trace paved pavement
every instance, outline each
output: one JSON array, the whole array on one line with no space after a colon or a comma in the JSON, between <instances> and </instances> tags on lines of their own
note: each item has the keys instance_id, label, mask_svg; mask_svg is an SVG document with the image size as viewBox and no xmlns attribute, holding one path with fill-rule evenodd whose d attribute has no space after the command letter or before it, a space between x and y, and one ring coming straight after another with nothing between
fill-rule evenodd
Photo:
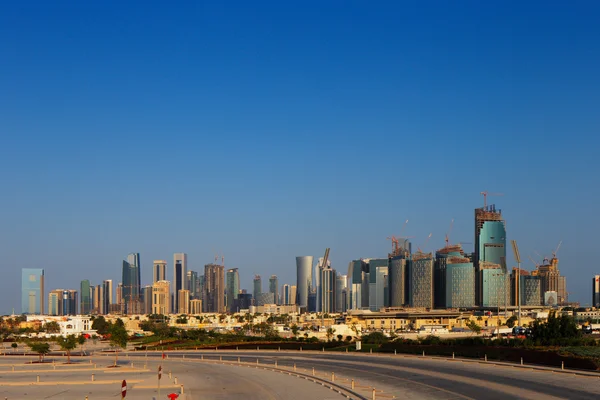
<instances>
[{"instance_id":1,"label":"paved pavement","mask_svg":"<svg viewBox=\"0 0 600 400\"><path fill-rule=\"evenodd\" d=\"M516 366L477 362L469 362L402 355L368 355L349 353L291 352L259 351L206 351L202 352L171 353L170 358L180 357L185 354L187 358L204 356L205 360L211 357L216 360L221 356L225 360L237 361L238 355L242 361L255 362L258 357L261 364L274 364L276 359L279 366L293 366L309 370L315 367L317 371L332 372L341 377L352 378L364 385L382 389L384 394L401 398L428 399L562 399L600 399L600 375L582 376L557 371L522 368Z\"/></svg>"}]
</instances>

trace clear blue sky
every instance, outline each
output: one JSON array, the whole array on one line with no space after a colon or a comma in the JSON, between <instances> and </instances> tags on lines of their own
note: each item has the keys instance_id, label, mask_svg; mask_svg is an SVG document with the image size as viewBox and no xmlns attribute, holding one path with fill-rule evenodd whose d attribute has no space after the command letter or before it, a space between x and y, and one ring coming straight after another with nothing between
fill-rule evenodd
<instances>
[{"instance_id":1,"label":"clear blue sky","mask_svg":"<svg viewBox=\"0 0 600 400\"><path fill-rule=\"evenodd\" d=\"M320 255L330 246L333 267L345 272L350 259L385 256L391 245L386 236L398 234L405 219L410 220L405 233L421 246L430 232L429 251L441 247L451 219L456 219L450 240L473 242L473 209L483 204L482 189L505 194L492 199L505 214L509 238L518 240L523 255L548 254L563 240L559 254L572 299L590 303L591 276L600 272L595 254L598 247L598 172L600 85L600 6L595 1L557 2L411 2L407 1L211 2L97 2L2 2L0 13L0 250L4 278L0 284L0 312L20 311L20 268L45 268L48 288L78 288L81 279L120 281L121 260L130 252L141 252L143 283L149 283L152 259L167 259L171 277L173 252L187 252L190 268L198 271L223 252L227 267L239 267L243 287L250 288L252 274L278 274L281 283L295 283L295 255Z\"/></svg>"}]
</instances>

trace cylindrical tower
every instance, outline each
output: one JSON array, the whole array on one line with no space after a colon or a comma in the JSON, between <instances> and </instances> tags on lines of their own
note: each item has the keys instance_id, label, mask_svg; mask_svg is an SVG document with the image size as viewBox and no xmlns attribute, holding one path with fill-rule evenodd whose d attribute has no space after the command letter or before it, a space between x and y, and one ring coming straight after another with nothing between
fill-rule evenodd
<instances>
[{"instance_id":1,"label":"cylindrical tower","mask_svg":"<svg viewBox=\"0 0 600 400\"><path fill-rule=\"evenodd\" d=\"M313 256L296 256L297 272L297 300L296 304L301 307L307 307L308 303L308 297L309 287L312 283L312 276Z\"/></svg>"}]
</instances>

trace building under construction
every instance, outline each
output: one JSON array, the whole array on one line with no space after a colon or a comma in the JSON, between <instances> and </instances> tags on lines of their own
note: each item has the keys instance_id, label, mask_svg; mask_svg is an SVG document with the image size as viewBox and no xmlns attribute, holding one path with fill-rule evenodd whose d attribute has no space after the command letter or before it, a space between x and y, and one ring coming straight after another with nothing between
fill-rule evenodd
<instances>
[{"instance_id":1,"label":"building under construction","mask_svg":"<svg viewBox=\"0 0 600 400\"><path fill-rule=\"evenodd\" d=\"M544 294L547 292L557 292L557 305L564 305L568 303L568 295L566 287L566 277L560 275L558 267L559 260L556 256L556 252L554 252L553 257L549 260L545 258L542 265L538 265L536 270L532 272L532 276L538 276L540 281L541 290L540 295L540 300L543 304L544 298Z\"/></svg>"},{"instance_id":2,"label":"building under construction","mask_svg":"<svg viewBox=\"0 0 600 400\"><path fill-rule=\"evenodd\" d=\"M476 271L475 291L476 305L483 307L495 307L506 304L502 297L507 296L508 281L505 268L506 252L506 234L505 223L501 211L496 209L495 205L489 205L485 204L484 207L475 209L475 248L473 261ZM503 273L503 277L498 276ZM502 283L498 282L501 278ZM500 295L499 290L503 291Z\"/></svg>"},{"instance_id":3,"label":"building under construction","mask_svg":"<svg viewBox=\"0 0 600 400\"><path fill-rule=\"evenodd\" d=\"M445 308L471 308L475 306L475 271L472 260L464 252L461 245L447 245L436 252L436 257L434 273L434 301L436 309Z\"/></svg>"},{"instance_id":4,"label":"building under construction","mask_svg":"<svg viewBox=\"0 0 600 400\"><path fill-rule=\"evenodd\" d=\"M434 308L434 261L432 252L427 253L419 251L412 255L409 265L409 287L408 292L409 296L409 306L417 308L420 307L430 309Z\"/></svg>"}]
</instances>

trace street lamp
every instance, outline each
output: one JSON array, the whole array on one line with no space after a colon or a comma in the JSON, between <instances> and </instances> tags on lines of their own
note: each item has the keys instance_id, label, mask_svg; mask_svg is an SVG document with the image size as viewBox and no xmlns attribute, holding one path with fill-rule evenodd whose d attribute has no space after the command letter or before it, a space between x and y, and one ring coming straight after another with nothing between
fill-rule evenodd
<instances>
[{"instance_id":1,"label":"street lamp","mask_svg":"<svg viewBox=\"0 0 600 400\"><path fill-rule=\"evenodd\" d=\"M517 262L518 266L516 284L516 288L518 311L518 324L521 328L521 308L520 277L521 279L520 270L521 259L520 256L518 246L515 240L511 240L512 247L514 256Z\"/></svg>"}]
</instances>

